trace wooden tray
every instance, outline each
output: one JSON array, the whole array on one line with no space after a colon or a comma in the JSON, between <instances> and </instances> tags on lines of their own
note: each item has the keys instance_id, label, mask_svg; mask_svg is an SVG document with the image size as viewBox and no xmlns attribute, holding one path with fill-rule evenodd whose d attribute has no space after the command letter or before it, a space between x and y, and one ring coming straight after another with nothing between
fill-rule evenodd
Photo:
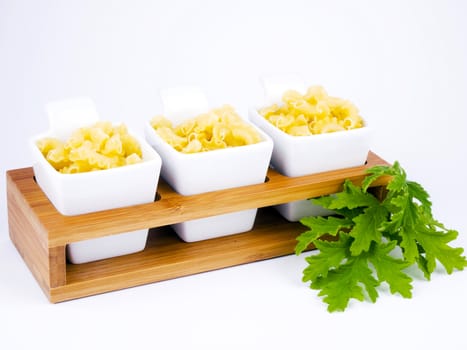
<instances>
[{"instance_id":1,"label":"wooden tray","mask_svg":"<svg viewBox=\"0 0 467 350\"><path fill-rule=\"evenodd\" d=\"M367 167L388 164L382 159L370 151L366 165L352 168L293 178L287 177L269 169L265 183L189 196L182 196L173 191L164 181L160 181L156 200L152 203L74 216L61 216L35 182L32 167L7 171L7 195L9 230L11 239L39 284L51 302L58 302L159 281L256 261L292 254L296 243L296 236L306 229L300 224L286 221L270 206L333 193L340 191L345 178L357 184L364 178ZM142 252L78 265L69 264L66 260L66 245L69 243L151 227L146 248ZM232 212L252 208L259 208L253 231L194 243L186 243L180 240L168 225L193 219ZM387 184L388 178L381 178L372 185L379 188Z\"/></svg>"}]
</instances>

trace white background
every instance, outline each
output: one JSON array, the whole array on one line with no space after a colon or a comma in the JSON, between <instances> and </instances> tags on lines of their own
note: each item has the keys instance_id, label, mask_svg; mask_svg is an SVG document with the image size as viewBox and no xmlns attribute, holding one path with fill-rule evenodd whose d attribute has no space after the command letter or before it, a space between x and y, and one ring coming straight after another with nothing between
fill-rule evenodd
<instances>
[{"instance_id":1,"label":"white background","mask_svg":"<svg viewBox=\"0 0 467 350\"><path fill-rule=\"evenodd\" d=\"M329 314L317 294L301 282L301 272L305 266L304 257L290 256L125 290L54 305L49 303L9 240L6 210L5 171L32 165L26 140L48 128L43 104L52 100L85 95L94 98L102 119L122 121L139 132L143 123L160 111L159 88L191 84L202 86L214 106L229 102L245 115L248 107L262 100L258 76L266 73L299 72L309 84L322 84L330 94L351 99L374 128L373 150L388 161L399 160L412 179L423 184L432 196L435 217L461 233L454 245L467 247L465 205L467 106L467 3L463 1L317 1L313 0L261 1L58 1L0 0L0 112L1 190L0 221L0 349L98 349L123 348L192 349L341 348L378 349L466 349L467 272L457 272L449 276L440 268L429 282L419 278L414 282L413 299L408 300L383 291L376 304L353 302L345 313Z\"/></svg>"}]
</instances>

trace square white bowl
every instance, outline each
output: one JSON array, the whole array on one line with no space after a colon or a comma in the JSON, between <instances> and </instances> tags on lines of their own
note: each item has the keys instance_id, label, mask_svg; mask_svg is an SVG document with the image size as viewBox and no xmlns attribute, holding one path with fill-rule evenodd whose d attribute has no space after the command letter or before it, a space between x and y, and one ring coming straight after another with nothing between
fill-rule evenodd
<instances>
[{"instance_id":1,"label":"square white bowl","mask_svg":"<svg viewBox=\"0 0 467 350\"><path fill-rule=\"evenodd\" d=\"M251 108L249 114L250 120L271 137L274 143L274 147L271 162L272 167L285 176L294 177L302 176L357 166L365 164L370 148L371 132L365 120L362 128L308 136L293 136L286 133L274 126L259 113L257 108ZM311 204L308 200L283 204L276 207L283 216L290 221L296 221L305 216L318 215L327 215L333 213L329 211L322 211L321 207Z\"/></svg>"},{"instance_id":2,"label":"square white bowl","mask_svg":"<svg viewBox=\"0 0 467 350\"><path fill-rule=\"evenodd\" d=\"M58 211L63 215L70 216L146 203L154 201L162 162L160 157L154 149L148 145L144 139L134 136L138 141L142 149L143 161L140 163L103 170L71 174L63 174L54 169L42 154L37 146L36 142L45 137L56 137L51 133L45 133L32 138L31 145L34 174L38 184Z\"/></svg>"},{"instance_id":3,"label":"square white bowl","mask_svg":"<svg viewBox=\"0 0 467 350\"><path fill-rule=\"evenodd\" d=\"M72 174L63 174L55 170L42 154L37 146L36 142L45 137L57 137L52 131L33 137L30 142L33 160L33 166L36 182L57 210L63 215L69 216L147 203L154 201L160 174L162 161L157 152L142 139L132 134L138 141L142 150L142 162L130 165L104 170ZM103 237L69 244L67 248L68 258L72 263L82 263L136 252L144 249L146 242L148 229L132 232ZM116 237L122 236L120 244Z\"/></svg>"},{"instance_id":4,"label":"square white bowl","mask_svg":"<svg viewBox=\"0 0 467 350\"><path fill-rule=\"evenodd\" d=\"M295 177L362 165L365 163L370 149L370 130L365 120L363 128L306 136L293 136L288 134L274 126L261 115L259 113L257 109L250 109L250 120L271 137L274 143L274 148L271 160L271 164L277 171L286 176Z\"/></svg>"},{"instance_id":5,"label":"square white bowl","mask_svg":"<svg viewBox=\"0 0 467 350\"><path fill-rule=\"evenodd\" d=\"M46 137L54 137L65 141L76 128L92 125L99 120L93 101L88 98L77 98L49 103L46 107L49 119L49 131L33 137L29 140L33 162L33 168L36 182L57 210L63 215L70 216L146 203L154 201L157 189L162 161L160 157L154 149L148 145L144 139L137 136L130 131L129 133L137 139L141 147L143 161L139 163L105 170L72 174L63 174L55 170L42 154L37 145L37 141ZM146 244L148 229L145 229L71 243L67 245L67 257L70 262L78 264L136 252L143 250Z\"/></svg>"},{"instance_id":6,"label":"square white bowl","mask_svg":"<svg viewBox=\"0 0 467 350\"><path fill-rule=\"evenodd\" d=\"M148 122L145 126L145 134L147 142L161 155L164 165L161 171L161 175L176 192L185 196L260 183L264 182L269 165L273 147L273 143L269 136L248 121L244 120L257 130L262 139L259 143L204 152L187 154L179 152L163 140ZM191 242L244 232L251 230L255 220L257 209L251 209L242 211L183 222L172 226L181 239L187 242Z\"/></svg>"}]
</instances>

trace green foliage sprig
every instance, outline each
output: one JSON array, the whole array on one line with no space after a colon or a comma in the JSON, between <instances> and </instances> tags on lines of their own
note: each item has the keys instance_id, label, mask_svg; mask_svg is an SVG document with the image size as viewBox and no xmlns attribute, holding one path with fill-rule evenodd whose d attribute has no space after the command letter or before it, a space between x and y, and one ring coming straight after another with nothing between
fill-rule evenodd
<instances>
[{"instance_id":1,"label":"green foliage sprig","mask_svg":"<svg viewBox=\"0 0 467 350\"><path fill-rule=\"evenodd\" d=\"M393 166L376 166L368 169L368 174L360 186L356 186L350 180L345 181L342 192L336 194L313 199L314 203L334 211L336 215L325 217L305 217L299 221L310 229L298 236L295 251L297 255L302 253L311 243L320 251L306 258L308 265L303 272L303 282L310 282L310 288L319 290L319 294L328 305L329 312L346 310L350 299L376 301L380 284L386 281L392 294L397 293L406 298L412 298L412 278L406 270L410 266L416 264L428 281L436 267L437 261L443 265L447 273L451 274L455 269L462 270L467 266L467 261L463 254L463 248L453 248L448 245L458 236L458 232L447 228L432 217L432 205L428 194L420 184L407 180L406 173L396 161ZM384 200L380 200L368 190L371 184L380 176L391 176ZM335 242L321 239L323 233L335 236Z\"/></svg>"}]
</instances>

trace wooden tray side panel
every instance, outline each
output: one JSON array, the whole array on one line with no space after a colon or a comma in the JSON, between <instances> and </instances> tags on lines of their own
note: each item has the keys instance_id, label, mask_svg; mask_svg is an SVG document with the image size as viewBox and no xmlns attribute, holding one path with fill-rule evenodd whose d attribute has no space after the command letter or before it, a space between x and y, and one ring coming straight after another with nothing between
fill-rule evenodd
<instances>
[{"instance_id":1,"label":"wooden tray side panel","mask_svg":"<svg viewBox=\"0 0 467 350\"><path fill-rule=\"evenodd\" d=\"M47 233L29 203L20 190L9 172L7 172L7 201L9 232L10 238L45 294L49 297L50 288L66 284L66 274L65 247L57 247L49 249L47 239ZM16 179L16 181L21 181L21 179Z\"/></svg>"}]
</instances>

